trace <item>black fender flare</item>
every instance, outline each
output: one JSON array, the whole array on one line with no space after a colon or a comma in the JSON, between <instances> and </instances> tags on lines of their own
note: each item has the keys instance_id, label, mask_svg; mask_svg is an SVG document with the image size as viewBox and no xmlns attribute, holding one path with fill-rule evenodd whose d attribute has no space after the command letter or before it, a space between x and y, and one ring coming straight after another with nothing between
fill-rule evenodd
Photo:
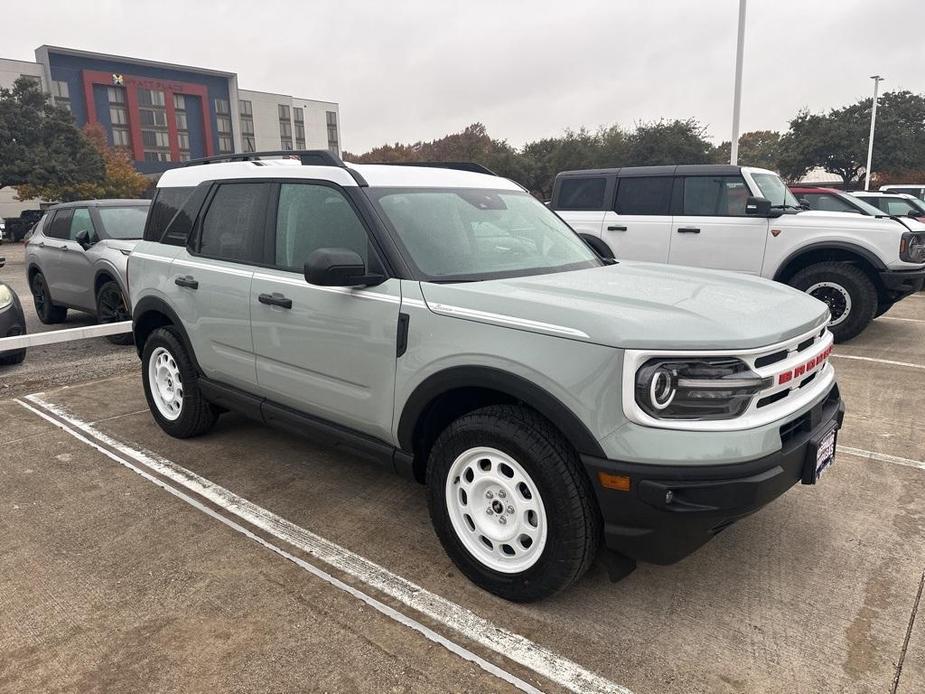
<instances>
[{"instance_id":1,"label":"black fender flare","mask_svg":"<svg viewBox=\"0 0 925 694\"><path fill-rule=\"evenodd\" d=\"M119 276L119 273L113 268L106 265L102 265L95 270L93 279L94 295L94 301L95 299L97 282L102 274L109 277L118 284L123 294L124 298L128 298L123 282Z\"/></svg>"},{"instance_id":2,"label":"black fender flare","mask_svg":"<svg viewBox=\"0 0 925 694\"><path fill-rule=\"evenodd\" d=\"M853 253L868 262L879 272L887 269L886 265L873 253L869 250L851 243L835 241L820 241L795 250L785 258L776 271L774 277L775 281L782 281L783 271L795 260L806 253L818 251L837 250Z\"/></svg>"},{"instance_id":3,"label":"black fender flare","mask_svg":"<svg viewBox=\"0 0 925 694\"><path fill-rule=\"evenodd\" d=\"M516 399L531 407L553 423L580 454L606 458L605 454L597 440L583 422L562 402L542 388L523 377L497 368L484 366L457 366L440 371L428 377L415 388L403 406L397 430L399 445L403 451L413 451L415 429L421 417L436 398L452 390L475 387L495 391Z\"/></svg>"},{"instance_id":4,"label":"black fender flare","mask_svg":"<svg viewBox=\"0 0 925 694\"><path fill-rule=\"evenodd\" d=\"M614 259L615 257L614 253L607 243L602 239L593 235L585 233L579 233L580 237L585 241L600 258L605 259Z\"/></svg>"},{"instance_id":5,"label":"black fender flare","mask_svg":"<svg viewBox=\"0 0 925 694\"><path fill-rule=\"evenodd\" d=\"M184 327L182 321L176 313L164 300L154 296L148 296L141 299L133 308L132 315L133 336L139 357L141 356L144 348L144 343L140 341L140 337L137 327L144 320L145 316L156 313L165 316L178 335L197 372L203 374L200 367L187 332Z\"/></svg>"}]
</instances>

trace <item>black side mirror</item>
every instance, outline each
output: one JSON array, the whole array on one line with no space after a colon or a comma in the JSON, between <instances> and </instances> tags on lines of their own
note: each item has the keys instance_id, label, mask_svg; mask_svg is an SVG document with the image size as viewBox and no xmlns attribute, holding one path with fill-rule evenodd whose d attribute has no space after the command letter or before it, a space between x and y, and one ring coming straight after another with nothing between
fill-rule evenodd
<instances>
[{"instance_id":1,"label":"black side mirror","mask_svg":"<svg viewBox=\"0 0 925 694\"><path fill-rule=\"evenodd\" d=\"M304 266L304 275L307 282L314 285L323 286L349 287L354 286L372 286L380 284L385 281L384 275L367 273L367 269L363 260L355 251L342 248L322 248L312 252Z\"/></svg>"},{"instance_id":2,"label":"black side mirror","mask_svg":"<svg viewBox=\"0 0 925 694\"><path fill-rule=\"evenodd\" d=\"M78 244L85 250L89 248L93 245L90 238L90 234L88 230L81 230L76 234L75 239Z\"/></svg>"},{"instance_id":3,"label":"black side mirror","mask_svg":"<svg viewBox=\"0 0 925 694\"><path fill-rule=\"evenodd\" d=\"M771 201L765 198L756 196L749 196L746 201L745 210L747 215L765 217L771 217Z\"/></svg>"}]
</instances>

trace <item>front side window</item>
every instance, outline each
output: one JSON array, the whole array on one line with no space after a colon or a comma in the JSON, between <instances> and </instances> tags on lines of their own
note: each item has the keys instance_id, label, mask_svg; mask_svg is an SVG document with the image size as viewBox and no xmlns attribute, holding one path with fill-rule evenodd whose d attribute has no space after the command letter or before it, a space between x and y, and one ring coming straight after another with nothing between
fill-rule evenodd
<instances>
[{"instance_id":1,"label":"front side window","mask_svg":"<svg viewBox=\"0 0 925 694\"><path fill-rule=\"evenodd\" d=\"M261 262L269 183L229 183L220 185L214 195L202 224L199 243L199 253L210 258L243 262Z\"/></svg>"},{"instance_id":2,"label":"front side window","mask_svg":"<svg viewBox=\"0 0 925 694\"><path fill-rule=\"evenodd\" d=\"M669 176L660 177L629 177L619 179L615 210L618 214L633 215L670 215L670 206L673 178Z\"/></svg>"},{"instance_id":3,"label":"front side window","mask_svg":"<svg viewBox=\"0 0 925 694\"><path fill-rule=\"evenodd\" d=\"M137 205L122 207L98 207L97 212L103 227L102 234L105 238L119 239L141 239L147 218L148 206Z\"/></svg>"},{"instance_id":4,"label":"front side window","mask_svg":"<svg viewBox=\"0 0 925 694\"><path fill-rule=\"evenodd\" d=\"M71 219L68 237L71 240L75 240L78 234L82 231L87 231L91 239L95 239L96 235L88 208L75 208Z\"/></svg>"},{"instance_id":5,"label":"front side window","mask_svg":"<svg viewBox=\"0 0 925 694\"><path fill-rule=\"evenodd\" d=\"M556 208L566 210L603 210L606 179L602 177L588 178L573 178L569 177L561 180Z\"/></svg>"},{"instance_id":6,"label":"front side window","mask_svg":"<svg viewBox=\"0 0 925 694\"><path fill-rule=\"evenodd\" d=\"M541 274L601 266L601 261L569 227L532 196L525 192L475 189L385 189L370 189L371 197L399 241L409 262L424 279L435 281L465 281Z\"/></svg>"},{"instance_id":7,"label":"front side window","mask_svg":"<svg viewBox=\"0 0 925 694\"><path fill-rule=\"evenodd\" d=\"M880 206L887 214L895 216L905 216L911 213L915 215L921 214L921 211L916 208L911 202L902 198L879 198L882 203Z\"/></svg>"},{"instance_id":8,"label":"front side window","mask_svg":"<svg viewBox=\"0 0 925 694\"><path fill-rule=\"evenodd\" d=\"M801 210L799 203L778 175L770 173L753 173L752 177L762 196L771 202L772 207L783 209Z\"/></svg>"},{"instance_id":9,"label":"front side window","mask_svg":"<svg viewBox=\"0 0 925 694\"><path fill-rule=\"evenodd\" d=\"M749 192L743 179L739 176L702 176L684 178L683 214L694 216L746 216L746 201L749 196Z\"/></svg>"},{"instance_id":10,"label":"front side window","mask_svg":"<svg viewBox=\"0 0 925 694\"><path fill-rule=\"evenodd\" d=\"M343 248L355 251L366 263L370 255L368 234L356 213L342 193L335 188L314 184L293 184L283 183L280 188L276 230L275 265L281 268L301 271L308 257L313 251L323 248Z\"/></svg>"},{"instance_id":11,"label":"front side window","mask_svg":"<svg viewBox=\"0 0 925 694\"><path fill-rule=\"evenodd\" d=\"M857 208L837 196L827 193L810 193L800 196L809 203L811 210L823 211L846 212L860 212Z\"/></svg>"}]
</instances>

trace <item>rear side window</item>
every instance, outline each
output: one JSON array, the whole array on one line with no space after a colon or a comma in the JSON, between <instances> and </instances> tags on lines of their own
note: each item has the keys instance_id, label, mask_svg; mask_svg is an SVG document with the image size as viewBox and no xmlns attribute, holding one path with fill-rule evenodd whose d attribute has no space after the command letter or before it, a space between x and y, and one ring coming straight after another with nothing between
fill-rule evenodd
<instances>
[{"instance_id":1,"label":"rear side window","mask_svg":"<svg viewBox=\"0 0 925 694\"><path fill-rule=\"evenodd\" d=\"M43 233L48 237L60 239L68 239L70 236L70 226L73 213L73 209L63 209L55 212L50 224L46 225Z\"/></svg>"},{"instance_id":2,"label":"rear side window","mask_svg":"<svg viewBox=\"0 0 925 694\"><path fill-rule=\"evenodd\" d=\"M615 209L618 214L634 215L669 215L673 178L669 176L661 177L633 177L623 178L619 180Z\"/></svg>"},{"instance_id":3,"label":"rear side window","mask_svg":"<svg viewBox=\"0 0 925 694\"><path fill-rule=\"evenodd\" d=\"M144 234L144 241L163 241L171 244L171 240L164 238L169 225L173 222L185 222L182 229L178 227L178 231L182 234L182 240L179 245L185 245L194 220L193 219L179 220L175 219L195 189L191 187L177 187L173 188L159 188L151 205ZM170 235L174 237L174 229Z\"/></svg>"},{"instance_id":4,"label":"rear side window","mask_svg":"<svg viewBox=\"0 0 925 694\"><path fill-rule=\"evenodd\" d=\"M602 177L588 178L569 178L561 179L556 209L569 210L587 210L594 211L603 209L605 187L606 179Z\"/></svg>"},{"instance_id":5,"label":"rear side window","mask_svg":"<svg viewBox=\"0 0 925 694\"><path fill-rule=\"evenodd\" d=\"M231 183L219 185L202 222L199 244L199 253L210 258L242 262L262 263L266 222L266 213L269 187L269 183Z\"/></svg>"},{"instance_id":6,"label":"rear side window","mask_svg":"<svg viewBox=\"0 0 925 694\"><path fill-rule=\"evenodd\" d=\"M746 201L749 196L749 192L743 179L738 176L703 176L684 178L683 214L694 216L746 216Z\"/></svg>"}]
</instances>

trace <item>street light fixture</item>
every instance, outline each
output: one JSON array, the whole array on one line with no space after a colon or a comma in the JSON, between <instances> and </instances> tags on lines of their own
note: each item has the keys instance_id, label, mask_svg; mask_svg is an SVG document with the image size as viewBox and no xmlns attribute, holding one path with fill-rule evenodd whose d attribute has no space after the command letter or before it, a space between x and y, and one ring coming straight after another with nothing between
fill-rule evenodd
<instances>
[{"instance_id":1,"label":"street light fixture","mask_svg":"<svg viewBox=\"0 0 925 694\"><path fill-rule=\"evenodd\" d=\"M869 190L869 186L871 169L877 109L878 90L879 82L885 79L879 75L875 75L870 77L874 82L874 86L868 150L865 174L865 178L864 191Z\"/></svg>"}]
</instances>

